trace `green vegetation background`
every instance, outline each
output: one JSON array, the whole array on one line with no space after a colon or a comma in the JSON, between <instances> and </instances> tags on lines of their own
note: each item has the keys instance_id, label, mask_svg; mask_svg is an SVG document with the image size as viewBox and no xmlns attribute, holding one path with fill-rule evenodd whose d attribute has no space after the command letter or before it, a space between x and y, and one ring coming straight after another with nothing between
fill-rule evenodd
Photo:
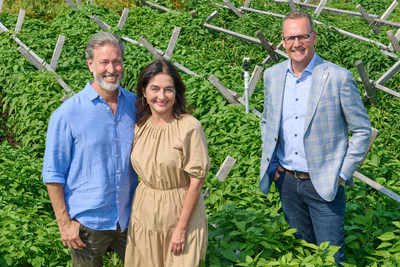
<instances>
[{"instance_id":1,"label":"green vegetation background","mask_svg":"<svg viewBox=\"0 0 400 267\"><path fill-rule=\"evenodd\" d=\"M295 240L293 233L284 220L278 194L273 186L270 195L262 195L257 187L261 152L261 144L258 118L253 114L246 115L243 108L230 105L206 79L214 73L225 86L241 94L245 91L241 77L243 57L250 57L252 69L261 63L268 54L261 47L208 29L201 25L214 9L221 13L211 23L253 37L260 28L268 40L276 44L280 43L281 19L250 12L239 18L230 11L214 5L223 1L182 0L178 1L156 1L174 11L165 13L148 6L142 6L140 1L118 0L114 1L96 0L94 5L85 4L75 13L63 0L6 0L0 15L0 20L12 33L17 20L19 9L28 10L22 29L17 37L49 64L59 34L66 35L66 40L56 72L75 92L80 91L86 82L92 78L85 64L84 51L89 37L101 29L85 15L95 15L113 27L112 32L137 40L143 35L154 47L166 51L174 26L182 28L172 59L200 75L196 77L182 73L187 89L188 102L195 107L194 115L203 123L213 164L205 185L211 191L206 201L209 225L209 244L205 266L332 266L334 249L325 252L326 244L316 246ZM67 249L63 247L59 237L58 229L41 175L42 162L48 118L61 103L60 98L66 93L50 73L44 70L39 71L17 51L18 43L11 41L14 34L3 31L0 35L0 220L0 266L60 266L71 265ZM356 186L346 189L347 210L346 217L346 254L349 266L397 266L400 261L400 211L399 204L356 179ZM378 46L349 38L327 28L333 26L388 44L387 26L381 28L382 33L376 35L363 19L322 13L317 19L325 24L316 26L318 37L316 50L320 56L350 70L357 80L359 76L354 64L358 60L363 60L371 80L376 80L398 60L382 54ZM379 106L365 104L373 126L380 132L360 172L396 193L400 193L400 126L399 99L378 90ZM126 42L125 71L124 87L133 92L139 71L154 59L142 46ZM355 11L358 3L371 14L383 15L392 0L331 1L326 6ZM289 10L288 5L276 3L272 0L252 0L252 8L285 15ZM228 154L238 160L225 182L219 182L215 175ZM251 107L261 111L263 103L262 81L260 80L250 101ZM125 26L121 32L116 26L124 7L128 7L130 12ZM384 86L400 92L400 75L396 74ZM110 253L104 258L106 266L123 266L117 256ZM400 23L400 12L396 9L387 19ZM244 0L233 0L236 7L243 6ZM196 9L196 17L192 19L189 12ZM364 95L364 87L359 83L360 94Z\"/></svg>"}]
</instances>

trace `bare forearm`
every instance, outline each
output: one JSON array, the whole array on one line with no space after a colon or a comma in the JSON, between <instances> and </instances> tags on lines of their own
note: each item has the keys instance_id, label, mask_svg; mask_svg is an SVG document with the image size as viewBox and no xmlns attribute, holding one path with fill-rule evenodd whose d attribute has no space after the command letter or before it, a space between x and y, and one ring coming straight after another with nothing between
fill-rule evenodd
<instances>
[{"instance_id":1,"label":"bare forearm","mask_svg":"<svg viewBox=\"0 0 400 267\"><path fill-rule=\"evenodd\" d=\"M54 183L49 183L48 185L47 183L47 188L49 196L56 218L57 221L60 226L62 226L69 222L71 219L69 215L66 207L64 195L63 188L62 184Z\"/></svg>"},{"instance_id":2,"label":"bare forearm","mask_svg":"<svg viewBox=\"0 0 400 267\"><path fill-rule=\"evenodd\" d=\"M81 250L86 246L80 238L79 233L79 227L80 223L71 219L66 207L64 195L63 188L61 184L53 183L49 183L47 186L49 197L52 204L53 208L60 231L61 239L64 246L67 246L72 249L76 249Z\"/></svg>"}]
</instances>

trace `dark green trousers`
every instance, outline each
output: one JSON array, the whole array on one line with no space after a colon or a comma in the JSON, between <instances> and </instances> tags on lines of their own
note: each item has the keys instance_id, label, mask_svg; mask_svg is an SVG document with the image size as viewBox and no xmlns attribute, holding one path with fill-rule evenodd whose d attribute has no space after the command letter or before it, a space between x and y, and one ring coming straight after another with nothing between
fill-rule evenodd
<instances>
[{"instance_id":1,"label":"dark green trousers","mask_svg":"<svg viewBox=\"0 0 400 267\"><path fill-rule=\"evenodd\" d=\"M70 249L70 253L74 267L94 267L103 266L103 257L107 250L110 249L117 253L123 261L125 255L126 241L127 229L122 232L118 223L117 230L94 230L86 227L80 224L80 237L87 246L82 250Z\"/></svg>"}]
</instances>

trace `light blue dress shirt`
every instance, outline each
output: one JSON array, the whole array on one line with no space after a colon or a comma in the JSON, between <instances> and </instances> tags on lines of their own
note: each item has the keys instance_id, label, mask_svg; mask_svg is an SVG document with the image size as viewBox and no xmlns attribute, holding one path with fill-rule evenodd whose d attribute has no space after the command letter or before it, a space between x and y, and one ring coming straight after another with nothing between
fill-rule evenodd
<instances>
[{"instance_id":1,"label":"light blue dress shirt","mask_svg":"<svg viewBox=\"0 0 400 267\"><path fill-rule=\"evenodd\" d=\"M280 126L279 139L277 150L277 157L281 166L288 170L305 172L309 172L307 164L303 141L304 137L304 129L307 106L312 79L312 73L316 59L316 54L315 52L312 59L302 73L300 77L297 77L293 72L291 64L291 60L289 60L286 76L282 109L282 118ZM341 177L345 180L347 180L345 176L341 173Z\"/></svg>"},{"instance_id":2,"label":"light blue dress shirt","mask_svg":"<svg viewBox=\"0 0 400 267\"><path fill-rule=\"evenodd\" d=\"M116 111L114 116L110 107L88 82L83 90L61 105L51 116L48 127L42 177L45 183L59 183L63 185L66 207L71 218L75 218L86 227L96 230L115 230L119 222L122 231L127 228L131 209L132 198L138 182L137 177L130 163L130 155L134 137L135 113L135 105L136 95L120 87L118 89L118 102Z\"/></svg>"}]
</instances>

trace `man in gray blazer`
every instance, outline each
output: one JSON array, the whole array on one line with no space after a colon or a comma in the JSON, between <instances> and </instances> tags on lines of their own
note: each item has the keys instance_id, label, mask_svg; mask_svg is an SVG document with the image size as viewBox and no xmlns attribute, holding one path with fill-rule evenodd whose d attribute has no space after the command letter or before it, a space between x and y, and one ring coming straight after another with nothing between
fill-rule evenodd
<instances>
[{"instance_id":1,"label":"man in gray blazer","mask_svg":"<svg viewBox=\"0 0 400 267\"><path fill-rule=\"evenodd\" d=\"M358 87L351 73L343 68L320 58L314 51L317 36L311 16L307 12L295 11L288 14L283 21L282 32L283 44L290 59L267 69L264 74L264 111L261 123L262 142L262 157L260 173L260 190L267 195L273 180L279 192L285 218L291 227L297 228L296 237L317 245L328 240L333 245L341 247L335 255L335 262L345 262L344 247L344 224L345 202L344 184L353 185L352 175L365 155L371 135L370 121L360 98ZM349 130L351 134L350 140L348 136Z\"/></svg>"}]
</instances>

